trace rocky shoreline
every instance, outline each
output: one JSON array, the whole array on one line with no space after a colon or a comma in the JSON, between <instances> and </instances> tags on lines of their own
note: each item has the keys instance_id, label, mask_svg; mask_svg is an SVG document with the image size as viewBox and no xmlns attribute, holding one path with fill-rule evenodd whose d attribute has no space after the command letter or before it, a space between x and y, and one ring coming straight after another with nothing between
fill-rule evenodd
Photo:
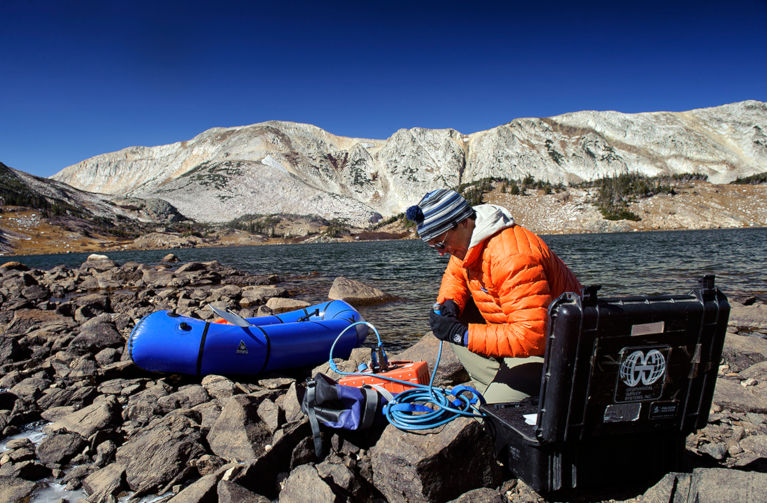
<instances>
[{"instance_id":1,"label":"rocky shoreline","mask_svg":"<svg viewBox=\"0 0 767 503\"><path fill-rule=\"evenodd\" d=\"M5 451L0 453L0 501L34 501L36 492L49 481L56 481L71 489L82 489L90 502L113 501L128 494L133 501L153 493L173 502L426 501L547 501L493 462L492 440L482 422L463 417L425 434L404 433L390 425L367 435L339 432L324 435L330 452L322 461L315 457L310 429L298 401L302 381L317 371L329 372L326 364L314 369L242 379L211 375L202 378L144 372L134 365L124 347L131 329L142 316L163 308L205 319L213 318L208 302L235 306L244 317L297 307L277 275L260 276L247 274L214 262L177 264L170 260L154 267L132 262L118 264L103 255L92 255L78 268L31 269L15 261L0 266L0 441L32 425L42 426L46 436L37 444L26 438L7 441ZM635 487L609 487L583 498L593 501L670 502L758 501L767 493L767 342L767 306L751 298L742 304L733 302L724 354L708 426L687 438L687 470ZM449 351L444 353L435 382L440 386L465 382L465 373ZM437 341L427 333L415 346L392 358L429 361L432 365ZM369 350L359 349L343 365L350 369L369 356Z\"/></svg>"}]
</instances>

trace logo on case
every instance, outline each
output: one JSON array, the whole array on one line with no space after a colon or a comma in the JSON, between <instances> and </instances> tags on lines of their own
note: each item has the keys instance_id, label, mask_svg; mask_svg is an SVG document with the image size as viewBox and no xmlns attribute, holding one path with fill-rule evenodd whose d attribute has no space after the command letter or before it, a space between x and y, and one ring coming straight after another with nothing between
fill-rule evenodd
<instances>
[{"instance_id":1,"label":"logo on case","mask_svg":"<svg viewBox=\"0 0 767 503\"><path fill-rule=\"evenodd\" d=\"M665 373L666 367L666 363L665 358L661 352L656 349L652 349L645 353L639 349L633 352L621 363L620 370L620 378L628 387L635 387L640 383L645 386L651 385L658 381Z\"/></svg>"},{"instance_id":2,"label":"logo on case","mask_svg":"<svg viewBox=\"0 0 767 503\"><path fill-rule=\"evenodd\" d=\"M651 400L658 400L662 395L666 380L664 378L667 372L670 351L670 347L665 346L648 347L624 347L619 352L619 364L617 372L614 396L616 402L635 402Z\"/></svg>"}]
</instances>

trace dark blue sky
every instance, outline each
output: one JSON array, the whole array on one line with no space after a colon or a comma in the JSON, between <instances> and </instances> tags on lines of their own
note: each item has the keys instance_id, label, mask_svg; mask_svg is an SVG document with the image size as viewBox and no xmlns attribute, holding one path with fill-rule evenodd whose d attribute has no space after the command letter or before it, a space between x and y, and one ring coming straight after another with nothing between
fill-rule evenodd
<instances>
[{"instance_id":1,"label":"dark blue sky","mask_svg":"<svg viewBox=\"0 0 767 503\"><path fill-rule=\"evenodd\" d=\"M752 99L767 101L767 0L600 2L506 2L399 1L373 2L269 1L67 1L1 0L0 11L0 162L35 175L48 176L85 158L135 145L157 145L187 140L209 128L245 125L273 119L310 123L341 136L385 139L402 127L453 128L467 134L501 125L519 117L542 117L583 110L616 110L628 113L665 110L680 111Z\"/></svg>"}]
</instances>

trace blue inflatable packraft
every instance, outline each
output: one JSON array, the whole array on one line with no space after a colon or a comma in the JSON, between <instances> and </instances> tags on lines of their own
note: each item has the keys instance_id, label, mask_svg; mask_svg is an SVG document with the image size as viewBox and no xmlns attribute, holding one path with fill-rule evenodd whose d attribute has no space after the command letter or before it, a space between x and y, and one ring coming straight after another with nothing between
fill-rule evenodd
<instances>
[{"instance_id":1,"label":"blue inflatable packraft","mask_svg":"<svg viewBox=\"0 0 767 503\"><path fill-rule=\"evenodd\" d=\"M246 319L250 326L243 327L221 322L212 322L186 317L167 311L158 311L143 318L131 332L129 345L131 358L141 368L149 371L183 373L193 375L221 374L226 375L254 375L274 370L314 366L328 360L330 348L340 333L354 323L363 320L358 311L344 301L335 300L278 315ZM348 358L352 350L363 343L368 333L368 325L360 324L344 333L334 347L334 357Z\"/></svg>"}]
</instances>

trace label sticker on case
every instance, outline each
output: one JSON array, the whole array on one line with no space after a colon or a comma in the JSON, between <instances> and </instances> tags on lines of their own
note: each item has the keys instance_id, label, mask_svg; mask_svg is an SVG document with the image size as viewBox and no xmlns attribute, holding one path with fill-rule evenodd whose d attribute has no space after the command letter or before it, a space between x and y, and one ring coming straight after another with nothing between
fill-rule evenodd
<instances>
[{"instance_id":1,"label":"label sticker on case","mask_svg":"<svg viewBox=\"0 0 767 503\"><path fill-rule=\"evenodd\" d=\"M632 325L631 330L631 336L638 336L656 334L663 334L665 327L665 322L663 321L648 323Z\"/></svg>"},{"instance_id":2,"label":"label sticker on case","mask_svg":"<svg viewBox=\"0 0 767 503\"><path fill-rule=\"evenodd\" d=\"M639 420L642 403L622 403L620 404L609 404L605 409L603 416L603 422L607 423L626 422L631 422Z\"/></svg>"},{"instance_id":3,"label":"label sticker on case","mask_svg":"<svg viewBox=\"0 0 767 503\"><path fill-rule=\"evenodd\" d=\"M679 401L659 401L651 403L649 411L649 419L672 419L677 417L679 412Z\"/></svg>"}]
</instances>

